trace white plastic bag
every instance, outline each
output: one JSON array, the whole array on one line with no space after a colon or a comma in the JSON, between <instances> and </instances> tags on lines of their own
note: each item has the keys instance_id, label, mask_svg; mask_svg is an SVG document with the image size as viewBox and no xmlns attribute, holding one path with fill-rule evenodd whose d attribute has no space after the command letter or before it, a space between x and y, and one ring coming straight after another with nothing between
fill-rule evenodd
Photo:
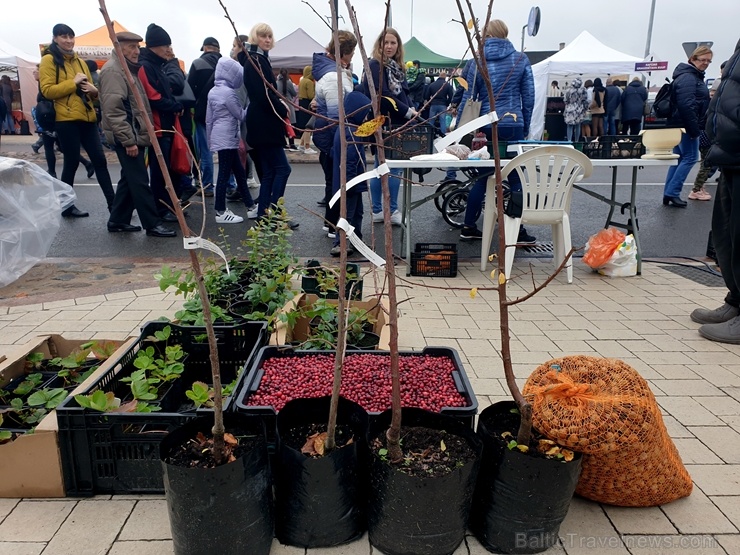
<instances>
[{"instance_id":1,"label":"white plastic bag","mask_svg":"<svg viewBox=\"0 0 740 555\"><path fill-rule=\"evenodd\" d=\"M23 160L0 157L0 287L4 287L17 279L45 257L60 227L61 212L76 201L76 196L72 187L50 176L37 165Z\"/></svg>"},{"instance_id":2,"label":"white plastic bag","mask_svg":"<svg viewBox=\"0 0 740 555\"><path fill-rule=\"evenodd\" d=\"M625 237L625 241L620 245L607 262L597 270L602 275L612 277L628 277L637 275L637 250L634 239L634 236L630 234Z\"/></svg>"}]
</instances>

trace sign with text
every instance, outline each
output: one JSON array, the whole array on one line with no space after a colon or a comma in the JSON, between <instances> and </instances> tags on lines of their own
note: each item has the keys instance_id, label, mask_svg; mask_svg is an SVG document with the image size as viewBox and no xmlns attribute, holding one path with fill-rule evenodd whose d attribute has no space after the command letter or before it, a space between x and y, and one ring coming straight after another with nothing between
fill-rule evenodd
<instances>
[{"instance_id":1,"label":"sign with text","mask_svg":"<svg viewBox=\"0 0 740 555\"><path fill-rule=\"evenodd\" d=\"M668 61L649 61L647 62L639 62L635 64L635 72L664 71L668 69Z\"/></svg>"}]
</instances>

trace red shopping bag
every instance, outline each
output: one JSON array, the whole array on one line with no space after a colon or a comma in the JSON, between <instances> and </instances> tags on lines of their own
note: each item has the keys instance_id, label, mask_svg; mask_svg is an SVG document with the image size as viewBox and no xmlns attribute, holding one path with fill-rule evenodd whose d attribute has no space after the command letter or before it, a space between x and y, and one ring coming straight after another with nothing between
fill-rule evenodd
<instances>
[{"instance_id":1,"label":"red shopping bag","mask_svg":"<svg viewBox=\"0 0 740 555\"><path fill-rule=\"evenodd\" d=\"M187 141L182 133L180 123L178 118L176 118L174 127L175 131L172 144L170 156L170 169L175 173L182 175L186 175L190 174L192 165L192 157L189 150Z\"/></svg>"}]
</instances>

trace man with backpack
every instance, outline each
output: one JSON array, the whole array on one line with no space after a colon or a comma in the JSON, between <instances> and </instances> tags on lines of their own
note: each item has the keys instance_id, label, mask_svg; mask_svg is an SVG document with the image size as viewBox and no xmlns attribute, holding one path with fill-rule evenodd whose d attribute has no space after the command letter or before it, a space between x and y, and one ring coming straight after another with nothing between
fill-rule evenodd
<instances>
[{"instance_id":1,"label":"man with backpack","mask_svg":"<svg viewBox=\"0 0 740 555\"><path fill-rule=\"evenodd\" d=\"M711 63L713 54L708 46L700 46L694 50L686 63L679 63L673 73L673 81L671 85L671 112L667 122L667 127L684 129L680 144L674 149L674 153L679 154L678 165L669 167L664 188L663 205L685 208L688 203L679 197L685 180L698 158L699 137L701 130L700 122L709 104L709 92L704 82L705 72Z\"/></svg>"},{"instance_id":2,"label":"man with backpack","mask_svg":"<svg viewBox=\"0 0 740 555\"><path fill-rule=\"evenodd\" d=\"M204 40L201 50L203 54L192 63L188 76L188 82L194 93L196 100L194 112L195 128L195 139L201 174L201 181L205 196L213 196L214 192L213 177L213 160L207 140L206 127L206 111L208 94L214 85L215 77L215 69L219 59L221 58L219 42L213 37L208 37Z\"/></svg>"}]
</instances>

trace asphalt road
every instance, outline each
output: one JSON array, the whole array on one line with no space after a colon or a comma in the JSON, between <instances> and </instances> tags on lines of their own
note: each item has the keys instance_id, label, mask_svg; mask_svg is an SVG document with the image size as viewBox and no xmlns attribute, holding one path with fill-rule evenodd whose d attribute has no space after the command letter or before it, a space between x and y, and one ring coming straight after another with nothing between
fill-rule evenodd
<instances>
[{"instance_id":1,"label":"asphalt road","mask_svg":"<svg viewBox=\"0 0 740 555\"><path fill-rule=\"evenodd\" d=\"M90 217L76 220L63 219L61 228L48 254L52 257L183 258L188 257L180 239L149 238L143 232L130 234L108 233L106 229L107 213L102 193L94 180L87 180L80 169L76 187L78 206L90 212ZM644 258L688 257L699 258L705 256L713 202L690 201L686 210L662 206L662 190L666 168L645 168L638 173L638 218ZM286 205L293 219L301 224L291 240L297 257L328 257L332 242L321 230L322 222L312 211L323 214L316 202L323 193L323 175L318 164L294 164L286 193ZM446 224L432 202L415 209L412 216L412 242L457 243L460 259L475 258L481 253L479 243L459 241L459 232ZM571 212L573 246L583 246L590 236L604 227L609 206L579 191L574 191ZM203 236L219 244L228 243L233 253L245 236L249 222L225 226L214 223L213 198L206 198L207 214ZM608 194L612 172L607 168L595 168L592 177L583 182L596 192ZM444 176L436 170L424 176L424 187L413 187L413 198L417 199L432 193L434 184ZM198 234L203 221L201 206L196 205L187 210L189 226ZM618 200L628 200L630 170L622 168L619 175ZM372 242L369 200L366 196L363 232L368 245ZM529 227L528 231L544 243L551 240L550 227ZM381 226L375 225L377 252L383 254ZM682 195L684 199L690 190L696 170L690 174ZM114 183L119 179L120 166L110 165L110 170ZM400 230L396 227L394 252L400 254ZM237 214L247 216L243 205L228 203ZM713 177L705 188L713 195L717 187ZM221 234L219 227L224 228L225 238ZM494 238L493 252L498 243Z\"/></svg>"}]
</instances>

